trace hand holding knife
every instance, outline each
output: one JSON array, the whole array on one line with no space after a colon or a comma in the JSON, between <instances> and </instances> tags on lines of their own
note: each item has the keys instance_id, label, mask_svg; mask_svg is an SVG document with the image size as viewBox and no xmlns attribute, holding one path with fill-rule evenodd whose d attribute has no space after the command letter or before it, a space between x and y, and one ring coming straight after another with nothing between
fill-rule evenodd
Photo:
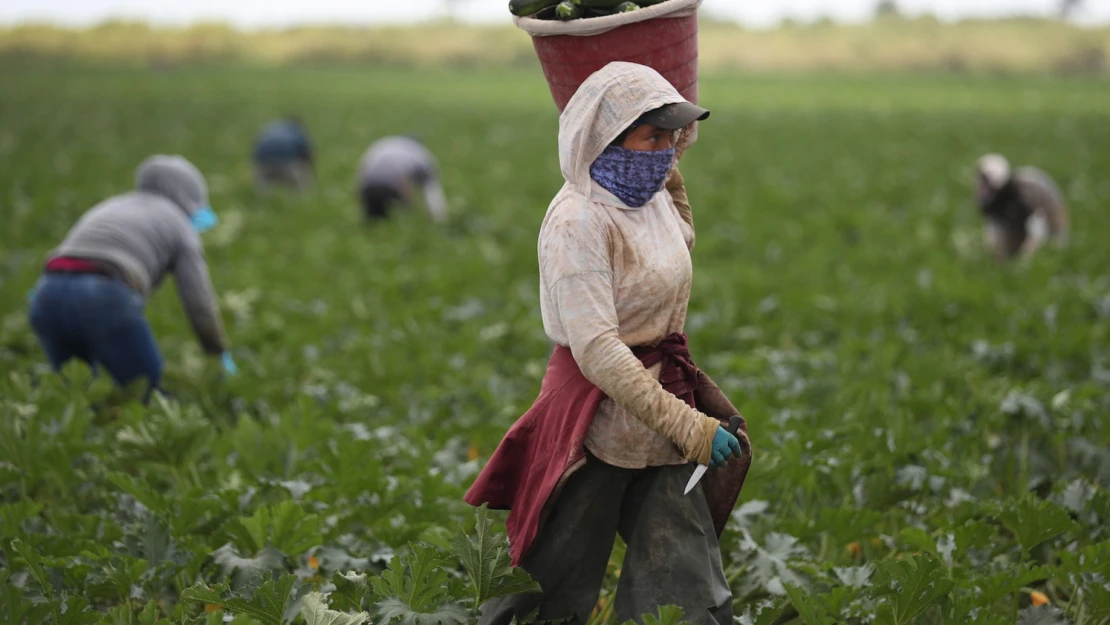
<instances>
[{"instance_id":1,"label":"hand holding knife","mask_svg":"<svg viewBox=\"0 0 1110 625\"><path fill-rule=\"evenodd\" d=\"M713 442L713 457L710 464L715 467L727 463L729 456L741 457L744 451L746 439L737 436L738 431L744 420L738 415L732 415L729 420L728 428L719 428ZM695 487L710 465L698 465L685 488L684 495L689 493Z\"/></svg>"}]
</instances>

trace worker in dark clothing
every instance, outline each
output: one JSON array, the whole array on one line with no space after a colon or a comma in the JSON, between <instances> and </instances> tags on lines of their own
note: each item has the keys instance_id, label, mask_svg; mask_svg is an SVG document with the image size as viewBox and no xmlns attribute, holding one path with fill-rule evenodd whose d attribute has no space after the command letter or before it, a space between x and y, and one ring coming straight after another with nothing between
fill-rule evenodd
<instances>
[{"instance_id":1,"label":"worker in dark clothing","mask_svg":"<svg viewBox=\"0 0 1110 625\"><path fill-rule=\"evenodd\" d=\"M1067 243L1069 222L1067 207L1060 189L1049 175L1038 167L1026 166L1012 170L1007 159L1000 154L986 154L978 160L976 170L976 184L977 200L984 223L984 240L987 248L998 260L1008 260L1020 257L1029 257L1046 242L1052 242L1061 247Z\"/></svg>"},{"instance_id":2,"label":"worker in dark clothing","mask_svg":"<svg viewBox=\"0 0 1110 625\"><path fill-rule=\"evenodd\" d=\"M308 187L314 179L314 166L312 145L303 126L297 118L291 117L266 125L257 137L253 153L256 182L263 188L279 184L288 185L299 191Z\"/></svg>"}]
</instances>

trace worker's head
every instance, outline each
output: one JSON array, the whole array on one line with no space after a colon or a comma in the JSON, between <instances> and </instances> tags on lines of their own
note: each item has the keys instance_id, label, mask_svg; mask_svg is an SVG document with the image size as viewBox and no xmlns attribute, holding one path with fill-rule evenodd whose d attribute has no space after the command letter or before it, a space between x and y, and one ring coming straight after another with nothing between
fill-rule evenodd
<instances>
[{"instance_id":1,"label":"worker's head","mask_svg":"<svg viewBox=\"0 0 1110 625\"><path fill-rule=\"evenodd\" d=\"M678 131L689 126L695 122L709 118L710 112L689 102L680 102L665 105L647 112L643 114L623 131L611 144L630 151L649 152L665 151L674 148Z\"/></svg>"},{"instance_id":2,"label":"worker's head","mask_svg":"<svg viewBox=\"0 0 1110 625\"><path fill-rule=\"evenodd\" d=\"M136 169L136 190L161 196L171 201L182 209L198 231L202 232L216 226L216 217L210 206L207 186L203 175L193 164L183 157L175 155L155 155L147 158Z\"/></svg>"},{"instance_id":3,"label":"worker's head","mask_svg":"<svg viewBox=\"0 0 1110 625\"><path fill-rule=\"evenodd\" d=\"M619 135L596 159L590 169L591 177L630 207L641 207L662 189L675 161L678 131L709 116L709 112L687 101L664 105L642 114Z\"/></svg>"},{"instance_id":4,"label":"worker's head","mask_svg":"<svg viewBox=\"0 0 1110 625\"><path fill-rule=\"evenodd\" d=\"M995 153L983 155L978 159L976 169L976 191L978 199L981 204L988 204L1011 179L1011 169L1008 160L1002 155Z\"/></svg>"}]
</instances>

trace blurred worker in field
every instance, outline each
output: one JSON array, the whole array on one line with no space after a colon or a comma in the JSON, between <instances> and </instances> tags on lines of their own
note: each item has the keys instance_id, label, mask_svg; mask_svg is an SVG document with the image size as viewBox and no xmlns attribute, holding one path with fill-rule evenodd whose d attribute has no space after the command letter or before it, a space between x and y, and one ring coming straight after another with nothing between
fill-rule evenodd
<instances>
[{"instance_id":1,"label":"blurred worker in field","mask_svg":"<svg viewBox=\"0 0 1110 625\"><path fill-rule=\"evenodd\" d=\"M218 220L209 205L208 190L203 176L193 164L179 156L153 155L142 162L136 170L136 190L102 200L79 219L59 247L49 254L44 273L31 296L29 320L55 371L74 357L89 363L96 371L101 365L122 387L144 377L152 390L161 386L163 360L144 314L145 299L158 287L168 272L173 274L179 296L198 339L207 353L220 357L225 370L232 375L237 369L228 349L199 233L212 228Z\"/></svg>"},{"instance_id":2,"label":"blurred worker in field","mask_svg":"<svg viewBox=\"0 0 1110 625\"><path fill-rule=\"evenodd\" d=\"M984 222L984 238L987 249L999 260L1008 260L1018 256L1027 256L1033 253L1046 241L1053 241L1060 245L1066 244L1068 233L1068 212L1059 188L1048 174L1035 167L1028 166L1012 171L1006 158L998 154L987 154L978 159L976 185L977 199Z\"/></svg>"},{"instance_id":3,"label":"blurred worker in field","mask_svg":"<svg viewBox=\"0 0 1110 625\"><path fill-rule=\"evenodd\" d=\"M512 561L535 578L543 591L494 599L482 607L481 625L508 625L532 614L540 621L586 625L598 598L618 534L627 545L613 604L618 623L673 604L681 608L692 625L733 624L731 594L718 543L752 461L746 427L738 411L708 375L694 364L684 329L692 283L693 214L677 164L696 124L710 113L685 99L659 72L642 65L614 61L590 76L577 90L560 117L558 143L564 185L546 210L538 241L541 318L546 333L556 343L536 402L510 429L467 494L467 503L509 510L507 525Z\"/></svg>"},{"instance_id":4,"label":"blurred worker in field","mask_svg":"<svg viewBox=\"0 0 1110 625\"><path fill-rule=\"evenodd\" d=\"M257 137L253 153L256 181L260 187L266 188L272 185L288 185L299 191L307 187L312 183L314 176L313 150L304 127L296 117L290 117L269 124L263 128Z\"/></svg>"},{"instance_id":5,"label":"blurred worker in field","mask_svg":"<svg viewBox=\"0 0 1110 625\"><path fill-rule=\"evenodd\" d=\"M417 189L421 192L426 209L435 221L441 222L446 219L447 205L435 158L421 142L410 136L384 137L372 144L364 154L359 165L357 184L362 207L368 219L373 220L386 217L395 204L410 206Z\"/></svg>"}]
</instances>

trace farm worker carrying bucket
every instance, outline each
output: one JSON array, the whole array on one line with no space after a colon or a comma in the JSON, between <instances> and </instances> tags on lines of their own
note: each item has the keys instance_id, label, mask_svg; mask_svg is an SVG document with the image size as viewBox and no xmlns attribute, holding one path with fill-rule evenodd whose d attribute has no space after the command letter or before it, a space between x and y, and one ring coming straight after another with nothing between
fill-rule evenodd
<instances>
[{"instance_id":1,"label":"farm worker carrying bucket","mask_svg":"<svg viewBox=\"0 0 1110 625\"><path fill-rule=\"evenodd\" d=\"M735 505L753 457L744 420L722 391L694 362L684 330L692 274L693 218L677 166L688 132L711 114L682 95L669 78L645 63L576 57L583 79L548 80L560 110L558 144L563 187L548 206L538 240L540 311L545 333L556 344L535 402L510 428L464 497L468 504L509 511L506 523L512 561L539 583L542 591L497 598L483 605L480 625L508 625L536 611L536 619L585 625L595 607L617 534L625 538L626 552L613 605L619 623L672 604L680 607L692 625L728 625L733 622L732 597L717 541ZM588 42L649 24L681 26L680 18L625 23L623 14L562 24L527 23L530 29L581 32L602 21L610 26L602 35L553 35L580 53L598 48ZM684 58L690 80L683 83L688 93L695 85L696 52ZM687 7L692 21L698 1L669 0L658 7ZM651 50L658 38L642 48L641 61L663 58Z\"/></svg>"}]
</instances>

